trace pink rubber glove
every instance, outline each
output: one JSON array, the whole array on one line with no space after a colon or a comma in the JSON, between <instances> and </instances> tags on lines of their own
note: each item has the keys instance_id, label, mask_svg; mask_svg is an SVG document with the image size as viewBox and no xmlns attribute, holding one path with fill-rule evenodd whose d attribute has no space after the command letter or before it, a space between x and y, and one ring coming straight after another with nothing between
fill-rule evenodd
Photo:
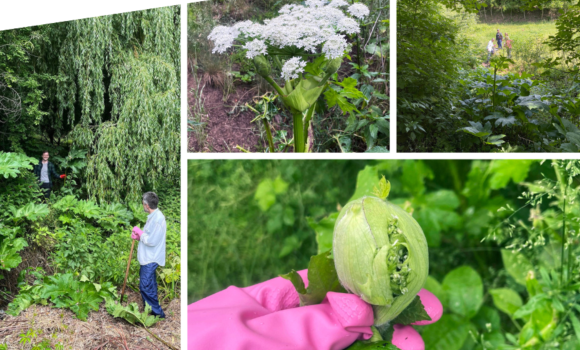
<instances>
[{"instance_id":1,"label":"pink rubber glove","mask_svg":"<svg viewBox=\"0 0 580 350\"><path fill-rule=\"evenodd\" d=\"M139 227L135 226L132 231L132 233L131 238L135 240L140 240L140 238L143 233L143 232Z\"/></svg>"},{"instance_id":2,"label":"pink rubber glove","mask_svg":"<svg viewBox=\"0 0 580 350\"><path fill-rule=\"evenodd\" d=\"M281 349L304 350L342 350L357 340L369 339L372 334L373 315L371 306L352 294L337 293L329 292L321 304L304 307L300 307L298 294L290 281L278 277L256 285L245 288L230 287L188 306L188 349L193 350L209 349L222 350L264 350ZM400 326L396 325L392 342L403 350L424 349L424 344L419 334L410 326ZM426 290L424 296L420 295L422 302L435 302L434 307L425 307L434 322L441 316L442 308L438 299ZM307 286L307 270L298 271Z\"/></svg>"}]
</instances>

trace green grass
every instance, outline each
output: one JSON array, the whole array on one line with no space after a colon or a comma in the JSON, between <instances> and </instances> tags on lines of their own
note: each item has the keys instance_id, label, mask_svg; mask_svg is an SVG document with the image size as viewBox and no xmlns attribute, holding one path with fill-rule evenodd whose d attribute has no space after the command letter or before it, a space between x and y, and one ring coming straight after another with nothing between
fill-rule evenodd
<instances>
[{"instance_id":1,"label":"green grass","mask_svg":"<svg viewBox=\"0 0 580 350\"><path fill-rule=\"evenodd\" d=\"M510 65L510 71L514 73L520 73L525 72L533 74L541 73L543 70L533 65L549 58L554 58L560 55L560 52L553 51L546 42L550 36L556 34L557 29L554 21L544 21L542 22L512 23L498 24L483 24L479 23L468 26L463 33L463 37L467 39L471 46L474 50L479 62L484 62L487 58L487 45L490 39L495 37L498 28L504 37L502 44L503 49L495 53L503 56L507 56L507 51L505 48L505 33L507 33L512 41L512 58L515 64ZM497 46L495 39L493 43Z\"/></svg>"},{"instance_id":2,"label":"green grass","mask_svg":"<svg viewBox=\"0 0 580 350\"><path fill-rule=\"evenodd\" d=\"M466 38L470 39L480 47L485 50L490 39L495 39L497 29L500 29L503 36L507 32L512 41L513 40L512 46L514 51L519 49L518 43L526 42L532 39L547 39L550 35L554 35L557 31L555 22L551 21L545 21L543 22L517 23L505 24L477 24L468 28L470 30L464 34Z\"/></svg>"}]
</instances>

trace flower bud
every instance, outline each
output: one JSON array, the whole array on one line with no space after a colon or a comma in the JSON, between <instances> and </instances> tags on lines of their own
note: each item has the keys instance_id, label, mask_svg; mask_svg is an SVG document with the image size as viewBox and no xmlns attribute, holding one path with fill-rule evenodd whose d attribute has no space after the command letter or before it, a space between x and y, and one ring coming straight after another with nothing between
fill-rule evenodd
<instances>
[{"instance_id":1,"label":"flower bud","mask_svg":"<svg viewBox=\"0 0 580 350\"><path fill-rule=\"evenodd\" d=\"M269 77L271 72L271 68L269 63L266 57L262 55L258 55L253 58L254 64L256 68L258 74L264 78Z\"/></svg>"},{"instance_id":2,"label":"flower bud","mask_svg":"<svg viewBox=\"0 0 580 350\"><path fill-rule=\"evenodd\" d=\"M375 325L382 325L393 319L408 306L423 286L428 276L428 247L423 231L415 219L400 207L373 196L367 196L348 203L341 211L334 227L333 252L336 270L341 283L348 291L357 295L373 306L375 314Z\"/></svg>"}]
</instances>

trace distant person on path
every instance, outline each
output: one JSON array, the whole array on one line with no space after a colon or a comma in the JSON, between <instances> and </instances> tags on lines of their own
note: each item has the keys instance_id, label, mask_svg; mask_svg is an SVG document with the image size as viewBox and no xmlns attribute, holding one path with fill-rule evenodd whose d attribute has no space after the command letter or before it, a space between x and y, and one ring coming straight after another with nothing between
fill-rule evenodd
<instances>
[{"instance_id":1,"label":"distant person on path","mask_svg":"<svg viewBox=\"0 0 580 350\"><path fill-rule=\"evenodd\" d=\"M488 55L486 63L489 64L490 59L494 52L494 44L493 39L494 41L493 37L488 43L487 47Z\"/></svg>"},{"instance_id":2,"label":"distant person on path","mask_svg":"<svg viewBox=\"0 0 580 350\"><path fill-rule=\"evenodd\" d=\"M145 212L149 214L145 226L143 230L136 226L133 229L131 238L139 241L137 255L140 265L140 279L139 288L144 304L149 304L152 310L151 314L165 319L165 315L159 304L157 282L155 272L158 266L164 266L166 255L166 221L164 216L158 208L159 198L154 192L146 192L142 198L142 204Z\"/></svg>"},{"instance_id":3,"label":"distant person on path","mask_svg":"<svg viewBox=\"0 0 580 350\"><path fill-rule=\"evenodd\" d=\"M499 29L497 29L496 38L498 44L498 48L501 49L502 49L502 43L503 37Z\"/></svg>"},{"instance_id":4,"label":"distant person on path","mask_svg":"<svg viewBox=\"0 0 580 350\"><path fill-rule=\"evenodd\" d=\"M505 45L507 49L507 58L510 59L511 59L512 44L512 40L509 38L508 33L505 33L506 42Z\"/></svg>"},{"instance_id":5,"label":"distant person on path","mask_svg":"<svg viewBox=\"0 0 580 350\"><path fill-rule=\"evenodd\" d=\"M50 155L48 151L43 151L41 159L38 164L34 166L33 171L37 179L40 183L40 188L43 189L45 198L50 200L50 196L52 185L52 178L57 179L59 178L62 179L66 178L66 175L60 175L56 172L54 164L48 160Z\"/></svg>"}]
</instances>

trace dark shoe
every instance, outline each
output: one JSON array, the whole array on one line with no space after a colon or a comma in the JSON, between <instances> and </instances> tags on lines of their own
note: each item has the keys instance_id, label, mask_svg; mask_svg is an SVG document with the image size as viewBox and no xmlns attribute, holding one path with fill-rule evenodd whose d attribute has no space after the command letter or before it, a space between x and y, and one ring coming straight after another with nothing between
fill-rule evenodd
<instances>
[{"instance_id":1,"label":"dark shoe","mask_svg":"<svg viewBox=\"0 0 580 350\"><path fill-rule=\"evenodd\" d=\"M165 314L161 315L151 312L148 314L151 316L156 316L160 318L160 319L164 319L166 318Z\"/></svg>"}]
</instances>

